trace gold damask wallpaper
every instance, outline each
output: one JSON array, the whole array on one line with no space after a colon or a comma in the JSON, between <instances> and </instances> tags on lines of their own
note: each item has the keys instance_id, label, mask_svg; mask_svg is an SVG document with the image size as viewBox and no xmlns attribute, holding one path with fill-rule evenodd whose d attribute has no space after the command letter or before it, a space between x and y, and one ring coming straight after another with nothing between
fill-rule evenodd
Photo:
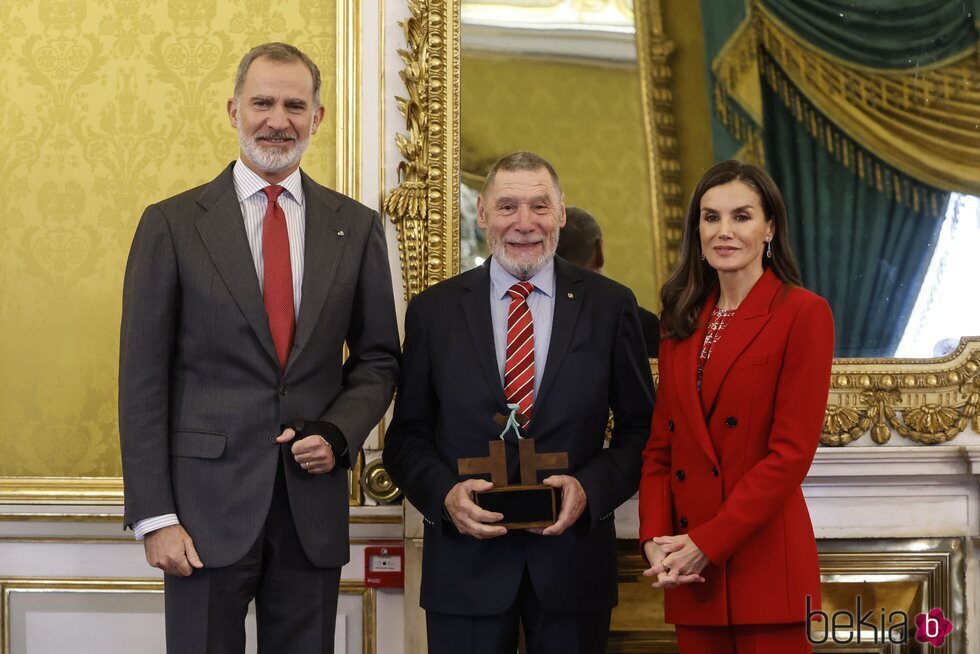
<instances>
[{"instance_id":1,"label":"gold damask wallpaper","mask_svg":"<svg viewBox=\"0 0 980 654\"><path fill-rule=\"evenodd\" d=\"M237 140L224 112L238 60L253 45L272 40L289 41L309 53L322 69L326 116L303 167L327 186L335 180L336 116L334 112L337 26L335 3L318 0L220 0L0 0L0 178L4 200L0 215L0 476L120 476L116 411L120 294L125 261L136 224L146 204L211 180L238 152Z\"/></svg>"},{"instance_id":2,"label":"gold damask wallpaper","mask_svg":"<svg viewBox=\"0 0 980 654\"><path fill-rule=\"evenodd\" d=\"M649 180L638 71L632 66L592 65L536 59L518 59L464 52L461 63L461 154L463 170L483 175L497 157L522 148L540 153L556 167L569 205L580 206L594 215L602 227L606 254L605 274L632 288L640 304L653 310L659 307L654 280L653 248Z\"/></svg>"}]
</instances>

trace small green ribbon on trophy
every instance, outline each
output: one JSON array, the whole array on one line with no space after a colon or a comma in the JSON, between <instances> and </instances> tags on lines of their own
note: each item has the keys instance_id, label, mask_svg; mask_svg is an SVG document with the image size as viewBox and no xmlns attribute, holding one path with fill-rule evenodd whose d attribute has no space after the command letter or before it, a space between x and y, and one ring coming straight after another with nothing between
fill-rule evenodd
<instances>
[{"instance_id":1,"label":"small green ribbon on trophy","mask_svg":"<svg viewBox=\"0 0 980 654\"><path fill-rule=\"evenodd\" d=\"M488 442L489 456L458 459L458 473L462 476L489 476L494 488L488 491L475 493L475 502L485 510L502 513L504 518L500 525L510 529L544 528L555 523L560 507L560 496L558 490L538 482L538 473L544 471L566 471L568 467L568 456L566 452L536 453L534 440L523 435L522 428L528 422L527 418L518 412L519 404L508 404L509 416L498 414L493 420L504 427L497 440ZM509 484L506 452L507 436L512 431L517 437L520 484Z\"/></svg>"}]
</instances>

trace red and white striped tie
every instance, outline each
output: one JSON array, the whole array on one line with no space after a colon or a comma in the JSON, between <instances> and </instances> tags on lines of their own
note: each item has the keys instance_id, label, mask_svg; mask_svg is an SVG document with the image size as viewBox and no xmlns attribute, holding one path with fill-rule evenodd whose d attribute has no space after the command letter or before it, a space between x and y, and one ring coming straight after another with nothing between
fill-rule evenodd
<instances>
[{"instance_id":1,"label":"red and white striped tie","mask_svg":"<svg viewBox=\"0 0 980 654\"><path fill-rule=\"evenodd\" d=\"M512 286L508 291L511 298L507 324L507 338L504 389L506 399L509 404L518 404L520 413L530 419L533 404L535 372L534 359L534 335L532 315L526 301L534 287L528 282L521 282Z\"/></svg>"}]
</instances>

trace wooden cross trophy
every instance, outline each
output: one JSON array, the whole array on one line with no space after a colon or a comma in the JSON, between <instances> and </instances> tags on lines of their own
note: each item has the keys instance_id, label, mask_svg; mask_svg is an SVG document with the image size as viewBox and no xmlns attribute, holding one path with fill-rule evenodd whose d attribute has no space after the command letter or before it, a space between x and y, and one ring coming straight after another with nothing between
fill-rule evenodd
<instances>
[{"instance_id":1,"label":"wooden cross trophy","mask_svg":"<svg viewBox=\"0 0 980 654\"><path fill-rule=\"evenodd\" d=\"M569 465L567 452L537 454L533 439L522 438L518 441L519 453L520 484L509 485L505 443L502 439L489 442L489 457L460 458L457 463L459 475L489 475L494 489L475 493L475 502L486 510L503 514L503 521L498 524L508 529L523 529L548 527L556 522L560 506L560 495L557 489L537 482L537 473L541 471L565 471Z\"/></svg>"}]
</instances>

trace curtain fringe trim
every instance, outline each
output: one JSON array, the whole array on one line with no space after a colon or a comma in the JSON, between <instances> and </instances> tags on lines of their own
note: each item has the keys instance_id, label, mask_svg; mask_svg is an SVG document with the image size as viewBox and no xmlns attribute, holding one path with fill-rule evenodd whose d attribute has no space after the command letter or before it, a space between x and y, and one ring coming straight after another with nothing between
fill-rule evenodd
<instances>
[{"instance_id":1,"label":"curtain fringe trim","mask_svg":"<svg viewBox=\"0 0 980 654\"><path fill-rule=\"evenodd\" d=\"M942 201L947 197L946 192L923 183L885 163L862 147L813 106L767 51L759 50L760 75L798 122L806 126L808 133L842 165L871 187L919 213L934 217L943 211ZM765 165L765 151L762 129L727 91L724 84L716 78L713 82L715 115L727 130L760 164Z\"/></svg>"},{"instance_id":2,"label":"curtain fringe trim","mask_svg":"<svg viewBox=\"0 0 980 654\"><path fill-rule=\"evenodd\" d=\"M764 166L764 148L761 128L751 116L727 91L724 84L716 78L713 80L714 94L714 106L716 117L733 137L744 147L754 154L758 162Z\"/></svg>"},{"instance_id":3,"label":"curtain fringe trim","mask_svg":"<svg viewBox=\"0 0 980 654\"><path fill-rule=\"evenodd\" d=\"M949 194L922 182L892 167L870 153L839 128L816 108L785 73L773 57L763 48L760 52L760 70L763 80L782 102L798 122L806 126L808 133L830 154L842 165L871 187L919 213L935 217L943 211L942 201Z\"/></svg>"}]
</instances>

